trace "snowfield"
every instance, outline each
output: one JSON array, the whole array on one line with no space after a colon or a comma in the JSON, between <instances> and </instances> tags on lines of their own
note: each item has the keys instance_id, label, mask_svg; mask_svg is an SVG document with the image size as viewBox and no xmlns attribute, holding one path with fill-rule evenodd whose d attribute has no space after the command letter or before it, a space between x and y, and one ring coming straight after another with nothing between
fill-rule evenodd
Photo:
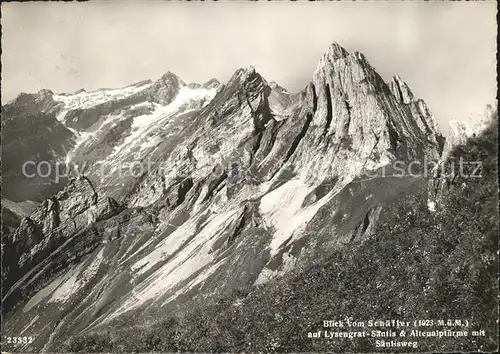
<instances>
[{"instance_id":1,"label":"snowfield","mask_svg":"<svg viewBox=\"0 0 500 354\"><path fill-rule=\"evenodd\" d=\"M60 102L64 103L64 109L58 114L57 118L59 121L63 121L68 111L76 109L86 109L103 103L108 101L122 99L141 91L151 86L153 83L149 83L139 86L132 85L123 88L99 90L87 92L83 91L76 94L54 94L53 98L56 102Z\"/></svg>"}]
</instances>

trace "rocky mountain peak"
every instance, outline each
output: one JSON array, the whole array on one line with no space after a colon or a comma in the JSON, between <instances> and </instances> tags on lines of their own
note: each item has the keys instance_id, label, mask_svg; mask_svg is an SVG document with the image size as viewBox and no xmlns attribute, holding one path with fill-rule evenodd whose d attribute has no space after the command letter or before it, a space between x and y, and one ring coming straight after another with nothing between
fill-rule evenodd
<instances>
[{"instance_id":1,"label":"rocky mountain peak","mask_svg":"<svg viewBox=\"0 0 500 354\"><path fill-rule=\"evenodd\" d=\"M443 138L439 130L433 114L428 108L424 100L415 97L408 84L398 75L396 75L389 81L388 86L392 94L395 98L397 102L403 104L410 112L415 119L415 121L419 127L430 140L436 141Z\"/></svg>"},{"instance_id":2,"label":"rocky mountain peak","mask_svg":"<svg viewBox=\"0 0 500 354\"><path fill-rule=\"evenodd\" d=\"M388 164L395 159L409 161L426 156L431 159L437 159L440 151L432 115L423 101L413 100L409 102L410 92L400 79L395 79L394 83L400 92L400 87L404 89L406 104L395 96L382 78L360 52L350 54L335 42L320 59L311 84L306 91L306 96L301 108L303 114L310 117L309 129L305 137L309 139L312 146L321 147L332 153L331 157L336 163L325 162L304 169L311 176L337 176L348 179L360 174L363 169L376 169ZM345 158L344 164L340 162L340 156Z\"/></svg>"},{"instance_id":3,"label":"rocky mountain peak","mask_svg":"<svg viewBox=\"0 0 500 354\"><path fill-rule=\"evenodd\" d=\"M255 73L255 71L256 71L254 66L252 65L251 65L247 68L243 70L249 74L247 75L251 75Z\"/></svg>"},{"instance_id":4,"label":"rocky mountain peak","mask_svg":"<svg viewBox=\"0 0 500 354\"><path fill-rule=\"evenodd\" d=\"M254 66L250 66L246 68L241 68L237 69L229 81L230 82L235 82L233 81L237 80L240 82L244 82L250 78L256 76L254 75L258 75L261 79L262 77L256 71Z\"/></svg>"},{"instance_id":5,"label":"rocky mountain peak","mask_svg":"<svg viewBox=\"0 0 500 354\"><path fill-rule=\"evenodd\" d=\"M158 103L162 105L167 105L173 101L182 87L186 86L186 83L175 74L170 71L168 71L160 77L161 78L156 81L152 84L148 90L150 92L149 96L152 101Z\"/></svg>"},{"instance_id":6,"label":"rocky mountain peak","mask_svg":"<svg viewBox=\"0 0 500 354\"><path fill-rule=\"evenodd\" d=\"M39 96L43 99L49 97L51 97L53 95L53 91L52 91L48 89L42 89L38 91L38 96Z\"/></svg>"},{"instance_id":7,"label":"rocky mountain peak","mask_svg":"<svg viewBox=\"0 0 500 354\"><path fill-rule=\"evenodd\" d=\"M408 85L402 80L400 76L396 75L397 76L392 77L389 83L389 87L391 91L396 98L398 102L401 102L405 104L410 104L414 98L413 94L410 89Z\"/></svg>"},{"instance_id":8,"label":"rocky mountain peak","mask_svg":"<svg viewBox=\"0 0 500 354\"><path fill-rule=\"evenodd\" d=\"M158 81L161 81L167 83L176 83L184 86L185 84L185 82L178 76L174 73L168 70L168 71L164 73Z\"/></svg>"},{"instance_id":9,"label":"rocky mountain peak","mask_svg":"<svg viewBox=\"0 0 500 354\"><path fill-rule=\"evenodd\" d=\"M272 113L277 120L281 120L285 118L289 115L293 105L294 100L291 94L284 88L274 81L269 82L269 86L271 90L269 97L269 103Z\"/></svg>"},{"instance_id":10,"label":"rocky mountain peak","mask_svg":"<svg viewBox=\"0 0 500 354\"><path fill-rule=\"evenodd\" d=\"M202 85L203 88L208 89L214 88L218 88L222 85L216 78L212 78L203 84Z\"/></svg>"},{"instance_id":11,"label":"rocky mountain peak","mask_svg":"<svg viewBox=\"0 0 500 354\"><path fill-rule=\"evenodd\" d=\"M279 92L289 93L288 90L287 90L276 82L274 81L270 81L269 84L270 88Z\"/></svg>"},{"instance_id":12,"label":"rocky mountain peak","mask_svg":"<svg viewBox=\"0 0 500 354\"><path fill-rule=\"evenodd\" d=\"M16 98L7 104L1 107L3 112L4 110L6 116L14 115L16 111L23 110L24 113L31 112L29 113L42 112L49 113L53 112L58 103L53 100L53 91L46 89L42 89L35 93L23 93L19 94Z\"/></svg>"},{"instance_id":13,"label":"rocky mountain peak","mask_svg":"<svg viewBox=\"0 0 500 354\"><path fill-rule=\"evenodd\" d=\"M333 42L329 47L326 53L324 54L322 58L323 60L327 59L331 61L333 61L347 57L349 53L346 49L341 46L336 42Z\"/></svg>"},{"instance_id":14,"label":"rocky mountain peak","mask_svg":"<svg viewBox=\"0 0 500 354\"><path fill-rule=\"evenodd\" d=\"M266 80L257 72L253 66L246 68L241 68L236 70L228 82L226 86L229 91L227 92L239 91L238 95L241 97L247 95L251 96L264 94L264 90L266 90L265 97L269 94L270 89L268 84Z\"/></svg>"}]
</instances>

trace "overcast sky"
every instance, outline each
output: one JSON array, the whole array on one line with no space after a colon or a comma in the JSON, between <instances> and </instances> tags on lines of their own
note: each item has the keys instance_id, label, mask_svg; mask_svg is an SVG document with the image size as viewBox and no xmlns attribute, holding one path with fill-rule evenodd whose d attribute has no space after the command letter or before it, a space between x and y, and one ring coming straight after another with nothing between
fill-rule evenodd
<instances>
[{"instance_id":1,"label":"overcast sky","mask_svg":"<svg viewBox=\"0 0 500 354\"><path fill-rule=\"evenodd\" d=\"M225 82L237 68L253 65L269 81L276 81L292 92L302 89L311 79L319 59L334 40L350 51L361 51L386 80L397 73L408 83L416 96L425 99L445 133L449 119L461 119L471 122L482 113L486 104L494 101L496 94L496 5L495 1L471 2L401 2L250 2L208 2L202 3L146 1L67 3L53 2L2 3L2 99L4 103L22 92L35 92L42 88L48 88L56 92L71 92L81 88L89 90L105 87L121 87L145 79L156 79L169 69L187 82L202 82L214 77Z\"/></svg>"}]
</instances>

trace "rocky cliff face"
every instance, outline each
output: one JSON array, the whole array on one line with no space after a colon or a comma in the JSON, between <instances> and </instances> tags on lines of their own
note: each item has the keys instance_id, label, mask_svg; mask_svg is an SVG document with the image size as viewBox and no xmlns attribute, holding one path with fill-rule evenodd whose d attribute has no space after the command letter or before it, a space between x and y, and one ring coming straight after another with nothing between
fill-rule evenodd
<instances>
[{"instance_id":1,"label":"rocky cliff face","mask_svg":"<svg viewBox=\"0 0 500 354\"><path fill-rule=\"evenodd\" d=\"M42 90L36 94L21 94L12 102L2 107L2 167L3 197L15 201L31 200L40 201L51 196L63 187L68 180L64 177L57 181L55 179L55 169L50 168L56 165L58 161L63 162L66 155L74 145L74 134L56 119L58 103L54 101L52 92L48 90ZM47 176L40 178L40 174ZM36 173L38 168L41 173Z\"/></svg>"},{"instance_id":2,"label":"rocky cliff face","mask_svg":"<svg viewBox=\"0 0 500 354\"><path fill-rule=\"evenodd\" d=\"M57 121L75 135L74 144L64 158L77 170L85 170L86 177L74 179L61 191L41 204L31 215L23 220L7 243L14 250L3 299L8 305L6 332L30 331L36 338L33 348L54 351L69 335L120 324L131 318L137 323L150 321L180 306L216 297L238 288L265 282L309 261L317 255L369 236L383 206L402 193L423 183L423 179L393 175L392 163L396 161L407 163L416 159L438 159L442 149L442 141L430 112L423 101L415 98L405 83L398 76L386 84L361 53L349 53L334 43L320 60L310 83L299 93L292 95L275 83L269 83L253 67L238 70L224 86L213 80L205 84L187 84L170 72L157 81L141 83L122 89L53 96Z\"/></svg>"},{"instance_id":3,"label":"rocky cliff face","mask_svg":"<svg viewBox=\"0 0 500 354\"><path fill-rule=\"evenodd\" d=\"M99 197L92 185L84 176L71 180L63 190L52 197L44 201L28 216L23 218L14 232L3 238L2 242L6 258L2 263L2 294L4 294L3 311L8 311L20 296L28 297L37 287L33 287L32 276L37 283L51 276L51 267L61 267L59 263L50 261L50 256L61 247L66 248L66 256L71 259L75 258L76 250L66 245L72 238L99 221L108 219L119 212L120 207L113 199L105 197ZM90 251L100 243L100 237L94 239L81 240L78 242L85 242ZM19 284L13 285L18 279L22 279ZM41 264L45 264L45 268L40 269Z\"/></svg>"}]
</instances>

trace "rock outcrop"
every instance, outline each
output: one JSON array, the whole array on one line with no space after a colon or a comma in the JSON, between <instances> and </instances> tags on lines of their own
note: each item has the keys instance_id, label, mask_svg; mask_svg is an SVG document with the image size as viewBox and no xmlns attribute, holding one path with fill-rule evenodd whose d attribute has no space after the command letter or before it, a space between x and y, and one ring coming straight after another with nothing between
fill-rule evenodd
<instances>
[{"instance_id":1,"label":"rock outcrop","mask_svg":"<svg viewBox=\"0 0 500 354\"><path fill-rule=\"evenodd\" d=\"M9 262L3 262L8 268L3 271L2 291L8 304L13 301L10 288L18 280L48 258L50 254L77 234L88 228L93 224L117 214L120 210L120 206L111 198L98 196L89 180L83 177L71 180L65 188L54 196L41 203L30 216L23 218L14 233L8 239L3 240L5 249L9 254Z\"/></svg>"}]
</instances>

